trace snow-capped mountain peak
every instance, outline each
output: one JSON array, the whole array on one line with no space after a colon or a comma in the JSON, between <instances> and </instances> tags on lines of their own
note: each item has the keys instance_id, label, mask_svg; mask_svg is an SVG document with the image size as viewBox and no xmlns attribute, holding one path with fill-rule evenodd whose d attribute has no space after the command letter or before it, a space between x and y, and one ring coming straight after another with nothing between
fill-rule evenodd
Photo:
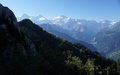
<instances>
[{"instance_id":1,"label":"snow-capped mountain peak","mask_svg":"<svg viewBox=\"0 0 120 75\"><path fill-rule=\"evenodd\" d=\"M22 14L24 15L19 16L19 18L26 18L31 17L26 14Z\"/></svg>"},{"instance_id":2,"label":"snow-capped mountain peak","mask_svg":"<svg viewBox=\"0 0 120 75\"><path fill-rule=\"evenodd\" d=\"M94 20L78 19L74 19L67 17L63 15L57 16L52 19L48 19L41 15L35 16L30 16L26 14L24 14L16 19L20 20L19 21L26 18L31 19L34 23L39 24L45 23L54 24L59 26L63 28L63 29L72 30L78 31L82 32L86 30L86 28L92 30L94 30L94 32L97 32L101 30L102 29L109 27L111 27L117 23L115 22L111 22L113 21L106 20L99 22L97 22Z\"/></svg>"},{"instance_id":3,"label":"snow-capped mountain peak","mask_svg":"<svg viewBox=\"0 0 120 75\"><path fill-rule=\"evenodd\" d=\"M61 25L65 25L71 18L67 17L63 15L55 17L52 19L52 21L53 24Z\"/></svg>"},{"instance_id":4,"label":"snow-capped mountain peak","mask_svg":"<svg viewBox=\"0 0 120 75\"><path fill-rule=\"evenodd\" d=\"M18 22L19 21L25 19L29 19L31 17L29 15L25 14L22 15L17 17Z\"/></svg>"},{"instance_id":5,"label":"snow-capped mountain peak","mask_svg":"<svg viewBox=\"0 0 120 75\"><path fill-rule=\"evenodd\" d=\"M17 17L17 20L20 21L24 19L29 19L33 21L34 23L39 24L46 23L50 23L46 18L41 15L35 16L30 16L26 14L22 14L24 15Z\"/></svg>"},{"instance_id":6,"label":"snow-capped mountain peak","mask_svg":"<svg viewBox=\"0 0 120 75\"><path fill-rule=\"evenodd\" d=\"M46 20L46 18L42 17L40 17L39 20L41 21L42 20Z\"/></svg>"},{"instance_id":7,"label":"snow-capped mountain peak","mask_svg":"<svg viewBox=\"0 0 120 75\"><path fill-rule=\"evenodd\" d=\"M62 19L69 18L63 15L60 16L57 16L53 18L56 19Z\"/></svg>"},{"instance_id":8,"label":"snow-capped mountain peak","mask_svg":"<svg viewBox=\"0 0 120 75\"><path fill-rule=\"evenodd\" d=\"M113 25L117 22L112 22L109 24Z\"/></svg>"},{"instance_id":9,"label":"snow-capped mountain peak","mask_svg":"<svg viewBox=\"0 0 120 75\"><path fill-rule=\"evenodd\" d=\"M99 23L106 24L110 24L111 21L105 20L103 21L102 21Z\"/></svg>"},{"instance_id":10,"label":"snow-capped mountain peak","mask_svg":"<svg viewBox=\"0 0 120 75\"><path fill-rule=\"evenodd\" d=\"M113 21L106 20L99 22L98 22L94 20L79 19L75 19L67 17L63 15L54 17L53 19L48 19L42 16L43 15L33 16L28 16L27 14L23 14L22 16L17 18L17 19L21 18L21 20L27 18L32 20L30 21L32 21L37 24L39 25L45 23L43 24L47 24L47 23L51 25L53 28L54 29L59 31L60 32L67 34L76 39L82 40L88 42L90 42L93 38L94 35L98 32L102 30L108 29L114 27L116 25L120 25L120 21L116 22L111 22Z\"/></svg>"}]
</instances>

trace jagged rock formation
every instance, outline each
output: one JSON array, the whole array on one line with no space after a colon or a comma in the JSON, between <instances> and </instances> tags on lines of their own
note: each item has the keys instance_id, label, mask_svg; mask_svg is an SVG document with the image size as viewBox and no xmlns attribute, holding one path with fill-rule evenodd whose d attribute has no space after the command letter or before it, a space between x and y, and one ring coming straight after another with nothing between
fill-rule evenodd
<instances>
[{"instance_id":1,"label":"jagged rock formation","mask_svg":"<svg viewBox=\"0 0 120 75\"><path fill-rule=\"evenodd\" d=\"M20 31L20 28L18 28L18 23L16 18L14 14L8 7L4 7L4 6L0 4L0 53L1 55L7 57L5 56L10 57L14 57L12 56L17 55L21 54L19 55L24 55L26 56L30 54L35 55L36 53L36 51L34 43L26 36Z\"/></svg>"},{"instance_id":2,"label":"jagged rock formation","mask_svg":"<svg viewBox=\"0 0 120 75\"><path fill-rule=\"evenodd\" d=\"M16 37L20 37L20 32L18 31L21 31L17 28L18 24L17 26L17 20L13 12L7 7L5 7L0 4L0 10L1 8L0 15L0 24L5 24L9 33L15 37L16 35Z\"/></svg>"}]
</instances>

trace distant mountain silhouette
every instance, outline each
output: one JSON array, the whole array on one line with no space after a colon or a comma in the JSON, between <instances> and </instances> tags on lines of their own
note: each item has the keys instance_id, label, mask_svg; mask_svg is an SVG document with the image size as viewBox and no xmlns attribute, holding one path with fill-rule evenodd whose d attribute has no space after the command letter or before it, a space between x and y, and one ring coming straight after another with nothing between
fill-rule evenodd
<instances>
[{"instance_id":1,"label":"distant mountain silhouette","mask_svg":"<svg viewBox=\"0 0 120 75\"><path fill-rule=\"evenodd\" d=\"M115 26L113 25L117 22L113 22L106 20L99 22L97 22L93 20L77 19L73 19L65 16L63 15L55 17L52 19L48 19L42 16L36 16L37 18L34 17L34 16L28 17L30 18L26 17L26 18L31 19L34 23L39 24L44 24L42 23L46 24L50 24L54 25L51 27L55 30L54 28L56 28L56 26L60 28L60 29L56 30L58 31L66 34L70 36L75 39L84 41L90 43L91 43L92 39L93 39L95 34L100 31L104 29L108 28L112 26ZM18 17L19 22L20 20L21 17ZM60 30L61 28L63 30ZM64 30L66 31L61 31ZM24 18L21 19L22 20Z\"/></svg>"}]
</instances>

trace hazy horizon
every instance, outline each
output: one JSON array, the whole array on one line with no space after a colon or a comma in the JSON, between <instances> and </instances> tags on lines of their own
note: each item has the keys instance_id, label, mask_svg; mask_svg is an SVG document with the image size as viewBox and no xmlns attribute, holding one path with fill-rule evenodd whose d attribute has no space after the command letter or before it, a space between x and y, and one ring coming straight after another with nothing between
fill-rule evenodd
<instances>
[{"instance_id":1,"label":"hazy horizon","mask_svg":"<svg viewBox=\"0 0 120 75\"><path fill-rule=\"evenodd\" d=\"M71 18L77 19L81 19L94 20L100 22L98 21L108 20L112 21L116 21L120 20L120 11L119 9L120 5L120 1L118 0L89 0L91 1L87 0L70 0L72 1L68 0L49 0L51 1L45 0L37 0L35 1L31 0L27 1L23 0L18 1L14 0L1 0L0 3L4 5L2 6L6 6L8 7L14 12L17 17L23 14L27 14L33 16L41 15L48 19L50 19L57 16L64 15Z\"/></svg>"}]
</instances>

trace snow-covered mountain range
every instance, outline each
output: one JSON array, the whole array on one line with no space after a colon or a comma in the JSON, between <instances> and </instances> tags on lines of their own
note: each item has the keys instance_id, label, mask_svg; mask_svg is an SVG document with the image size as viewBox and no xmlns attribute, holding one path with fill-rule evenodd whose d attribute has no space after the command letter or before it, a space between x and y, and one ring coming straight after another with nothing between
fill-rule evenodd
<instances>
[{"instance_id":1,"label":"snow-covered mountain range","mask_svg":"<svg viewBox=\"0 0 120 75\"><path fill-rule=\"evenodd\" d=\"M35 23L39 25L44 23L45 24L50 24L52 28L60 32L67 34L75 39L82 40L87 42L91 42L91 41L96 33L104 29L113 27L117 22L114 22L106 20L99 22L97 22L94 20L78 19L74 19L67 17L63 15L55 17L52 19L48 19L43 16L39 15L40 16L30 16L26 14L21 15L23 16L17 17L18 22L19 21L23 19L27 19L26 18L31 20Z\"/></svg>"}]
</instances>

